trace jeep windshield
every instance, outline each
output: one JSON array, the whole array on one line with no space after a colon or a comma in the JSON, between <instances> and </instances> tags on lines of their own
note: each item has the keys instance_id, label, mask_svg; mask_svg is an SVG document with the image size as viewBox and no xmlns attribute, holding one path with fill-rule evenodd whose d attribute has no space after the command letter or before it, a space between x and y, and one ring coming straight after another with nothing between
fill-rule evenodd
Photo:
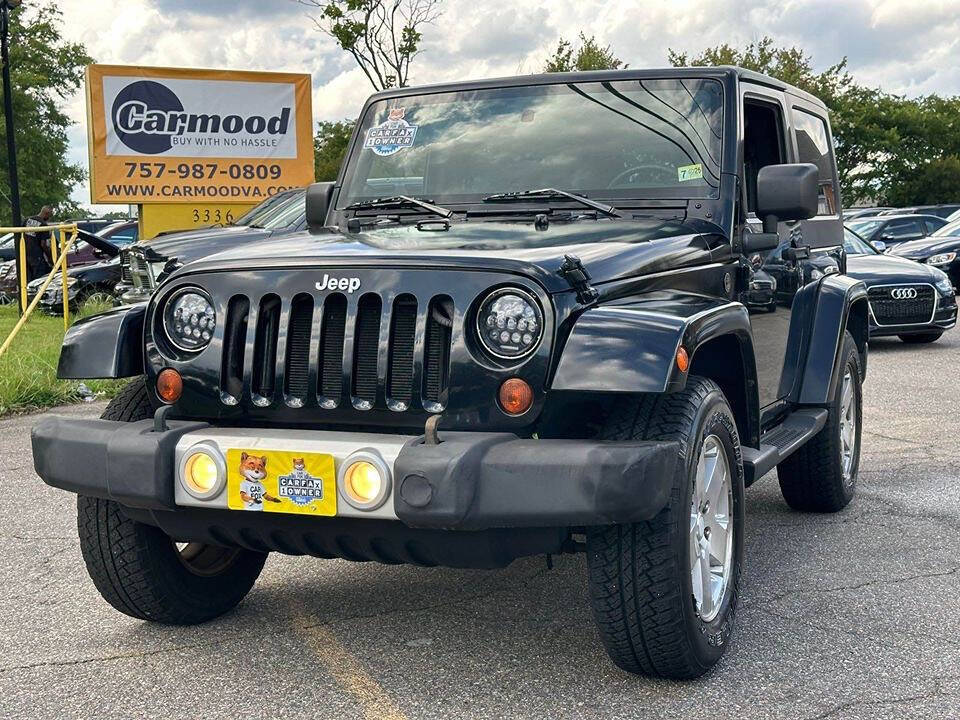
<instances>
[{"instance_id":1,"label":"jeep windshield","mask_svg":"<svg viewBox=\"0 0 960 720\"><path fill-rule=\"evenodd\" d=\"M362 119L359 136L349 160L338 205L340 211L359 202L404 195L421 198L440 205L481 203L486 196L545 188L559 188L612 204L628 199L717 198L719 188L723 101L721 83L707 79L642 79L464 90L391 98L371 103Z\"/></svg>"}]
</instances>

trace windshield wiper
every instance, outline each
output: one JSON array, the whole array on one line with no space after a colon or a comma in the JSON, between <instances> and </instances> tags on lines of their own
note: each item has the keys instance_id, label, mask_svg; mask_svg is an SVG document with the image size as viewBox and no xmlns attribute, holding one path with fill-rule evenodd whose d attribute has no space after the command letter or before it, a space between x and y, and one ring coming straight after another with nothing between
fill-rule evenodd
<instances>
[{"instance_id":1,"label":"windshield wiper","mask_svg":"<svg viewBox=\"0 0 960 720\"><path fill-rule=\"evenodd\" d=\"M444 218L449 218L453 216L453 211L433 204L427 201L404 195L378 198L373 200L356 202L345 207L344 210L374 209L379 208L383 209L394 208L415 207Z\"/></svg>"},{"instance_id":2,"label":"windshield wiper","mask_svg":"<svg viewBox=\"0 0 960 720\"><path fill-rule=\"evenodd\" d=\"M572 200L597 211L609 217L617 217L622 219L623 215L612 206L592 200L584 196L553 188L545 188L543 189L494 194L483 198L483 202L523 202L529 200L538 200L548 202L552 200Z\"/></svg>"}]
</instances>

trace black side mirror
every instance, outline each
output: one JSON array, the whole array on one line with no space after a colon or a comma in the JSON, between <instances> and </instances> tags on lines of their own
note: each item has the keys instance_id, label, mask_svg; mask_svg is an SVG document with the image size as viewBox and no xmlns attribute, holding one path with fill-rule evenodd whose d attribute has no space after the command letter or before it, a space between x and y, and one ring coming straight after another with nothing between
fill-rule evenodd
<instances>
[{"instance_id":1,"label":"black side mirror","mask_svg":"<svg viewBox=\"0 0 960 720\"><path fill-rule=\"evenodd\" d=\"M305 198L306 208L306 219L309 229L320 229L326 225L326 220L333 194L334 182L312 183L307 189Z\"/></svg>"},{"instance_id":2,"label":"black side mirror","mask_svg":"<svg viewBox=\"0 0 960 720\"><path fill-rule=\"evenodd\" d=\"M778 221L803 220L816 216L819 206L819 175L817 166L810 163L770 165L760 169L757 179L757 214L763 222L764 232L776 232Z\"/></svg>"}]
</instances>

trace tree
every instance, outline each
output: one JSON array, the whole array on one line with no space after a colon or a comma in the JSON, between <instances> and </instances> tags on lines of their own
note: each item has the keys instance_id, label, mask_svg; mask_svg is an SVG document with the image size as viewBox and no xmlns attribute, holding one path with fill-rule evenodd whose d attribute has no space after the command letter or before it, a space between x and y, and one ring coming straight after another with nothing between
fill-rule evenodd
<instances>
[{"instance_id":1,"label":"tree","mask_svg":"<svg viewBox=\"0 0 960 720\"><path fill-rule=\"evenodd\" d=\"M954 201L960 197L960 189L954 184L934 194L933 178L946 183L953 175L953 159L960 154L960 125L955 121L960 115L960 98L944 98L933 95L917 99L909 99L857 84L848 71L846 58L820 72L814 71L812 58L798 47L776 47L771 37L764 38L741 49L725 44L709 48L694 56L669 50L669 60L674 66L736 65L776 77L814 95L824 101L830 111L843 201L848 204L863 200L888 204L918 204L925 201L920 198L936 195Z\"/></svg>"},{"instance_id":2,"label":"tree","mask_svg":"<svg viewBox=\"0 0 960 720\"><path fill-rule=\"evenodd\" d=\"M602 48L593 36L587 38L582 31L579 35L580 46L576 50L571 42L563 38L559 40L557 48L553 55L545 62L544 73L598 70L617 69L628 67L620 59L614 56L609 45Z\"/></svg>"},{"instance_id":3,"label":"tree","mask_svg":"<svg viewBox=\"0 0 960 720\"><path fill-rule=\"evenodd\" d=\"M956 154L935 159L920 165L900 184L886 195L886 202L899 206L923 204L954 203L960 196L960 158Z\"/></svg>"},{"instance_id":4,"label":"tree","mask_svg":"<svg viewBox=\"0 0 960 720\"><path fill-rule=\"evenodd\" d=\"M319 15L311 16L318 29L332 37L342 49L350 53L377 91L396 86L405 87L408 81L411 60L419 53L423 26L432 22L438 17L440 0L298 0L300 4L320 10Z\"/></svg>"},{"instance_id":5,"label":"tree","mask_svg":"<svg viewBox=\"0 0 960 720\"><path fill-rule=\"evenodd\" d=\"M65 101L82 85L85 66L94 61L87 54L82 44L65 42L61 35L61 14L53 1L45 5L31 4L30 8L12 11L10 26L10 63L21 203L25 215L34 214L44 205L52 205L60 216L76 213L79 209L70 199L71 190L86 177L83 167L67 163L68 142L67 129L72 123L61 109ZM0 224L9 224L11 220L6 143L0 143ZM0 127L4 133L8 130L1 116Z\"/></svg>"},{"instance_id":6,"label":"tree","mask_svg":"<svg viewBox=\"0 0 960 720\"><path fill-rule=\"evenodd\" d=\"M348 119L341 121L320 121L317 126L317 132L314 138L315 162L315 180L320 181L331 181L336 179L354 129L354 122Z\"/></svg>"}]
</instances>

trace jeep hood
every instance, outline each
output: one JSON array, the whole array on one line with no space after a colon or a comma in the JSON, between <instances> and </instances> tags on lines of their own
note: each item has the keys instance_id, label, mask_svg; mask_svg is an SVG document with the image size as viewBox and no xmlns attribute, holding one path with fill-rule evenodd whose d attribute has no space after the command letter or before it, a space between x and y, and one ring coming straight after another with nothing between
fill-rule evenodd
<instances>
[{"instance_id":1,"label":"jeep hood","mask_svg":"<svg viewBox=\"0 0 960 720\"><path fill-rule=\"evenodd\" d=\"M272 239L250 246L220 253L190 266L186 271L314 265L322 268L396 265L400 267L421 266L449 270L490 269L525 274L539 281L548 291L562 291L570 288L557 272L566 254L578 256L591 275L591 282L599 284L633 276L665 271L730 257L729 245L718 226L701 220L682 222L675 220L647 219L633 221L597 220L551 223L547 230L536 230L531 222L456 222L446 230L439 224L393 226L355 234L343 234L329 228L317 233L305 232Z\"/></svg>"}]
</instances>

